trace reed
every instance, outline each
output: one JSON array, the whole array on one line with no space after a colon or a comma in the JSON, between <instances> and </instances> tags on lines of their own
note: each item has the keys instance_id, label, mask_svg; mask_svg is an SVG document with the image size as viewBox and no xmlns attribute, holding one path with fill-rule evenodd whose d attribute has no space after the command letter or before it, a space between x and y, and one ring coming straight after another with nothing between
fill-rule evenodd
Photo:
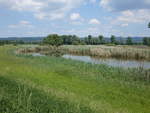
<instances>
[{"instance_id":1,"label":"reed","mask_svg":"<svg viewBox=\"0 0 150 113\"><path fill-rule=\"evenodd\" d=\"M67 52L73 54L87 55L99 57L109 58L113 58L128 59L145 60L146 60L150 61L150 48L148 47L144 47L140 46L142 47L134 46L107 46L103 45L97 46L86 45L88 46L82 45L78 46L62 46L63 49Z\"/></svg>"},{"instance_id":2,"label":"reed","mask_svg":"<svg viewBox=\"0 0 150 113\"><path fill-rule=\"evenodd\" d=\"M30 47L22 48L20 50L20 48L17 50L16 51L17 54L27 54L38 53L49 56L54 56L58 57L63 55L64 54L64 50L63 49L59 47L49 46L34 46Z\"/></svg>"}]
</instances>

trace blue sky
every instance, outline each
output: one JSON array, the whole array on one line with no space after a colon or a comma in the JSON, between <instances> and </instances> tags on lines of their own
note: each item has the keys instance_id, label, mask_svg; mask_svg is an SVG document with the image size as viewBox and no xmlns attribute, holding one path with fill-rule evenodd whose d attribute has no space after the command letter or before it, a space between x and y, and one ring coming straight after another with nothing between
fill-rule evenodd
<instances>
[{"instance_id":1,"label":"blue sky","mask_svg":"<svg viewBox=\"0 0 150 113\"><path fill-rule=\"evenodd\" d=\"M26 36L45 36L49 34L55 33L60 34L75 34L79 36L86 36L90 34L94 36L101 35L108 36L112 35L121 36L150 36L150 29L147 28L148 22L150 22L150 0L0 0L0 37L8 37L15 36L19 37Z\"/></svg>"}]
</instances>

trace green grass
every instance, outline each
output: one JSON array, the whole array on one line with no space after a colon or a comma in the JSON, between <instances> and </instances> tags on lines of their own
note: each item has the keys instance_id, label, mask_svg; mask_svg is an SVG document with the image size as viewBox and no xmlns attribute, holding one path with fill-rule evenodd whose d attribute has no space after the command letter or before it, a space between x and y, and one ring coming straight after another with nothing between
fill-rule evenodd
<instances>
[{"instance_id":1,"label":"green grass","mask_svg":"<svg viewBox=\"0 0 150 113\"><path fill-rule=\"evenodd\" d=\"M29 55L25 56L21 55L16 55L12 52L18 47L8 46L2 46L0 49L0 113L149 113L150 111L150 73L149 75L150 70L126 69L109 67L105 65L94 65L86 63L69 60L61 58L51 57L33 57Z\"/></svg>"}]
</instances>

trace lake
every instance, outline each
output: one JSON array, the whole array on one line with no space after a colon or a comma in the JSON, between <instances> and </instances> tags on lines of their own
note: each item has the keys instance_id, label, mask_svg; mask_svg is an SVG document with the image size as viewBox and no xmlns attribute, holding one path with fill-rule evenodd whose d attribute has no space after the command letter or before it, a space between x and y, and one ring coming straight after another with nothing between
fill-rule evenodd
<instances>
[{"instance_id":1,"label":"lake","mask_svg":"<svg viewBox=\"0 0 150 113\"><path fill-rule=\"evenodd\" d=\"M75 60L81 61L89 63L98 64L104 64L115 67L131 68L137 68L142 67L146 69L150 69L150 62L148 61L144 61L128 60L123 60L119 59L107 58L108 59L104 58L95 58L88 56L80 56L76 55L66 54L67 55L63 55L63 58Z\"/></svg>"}]
</instances>

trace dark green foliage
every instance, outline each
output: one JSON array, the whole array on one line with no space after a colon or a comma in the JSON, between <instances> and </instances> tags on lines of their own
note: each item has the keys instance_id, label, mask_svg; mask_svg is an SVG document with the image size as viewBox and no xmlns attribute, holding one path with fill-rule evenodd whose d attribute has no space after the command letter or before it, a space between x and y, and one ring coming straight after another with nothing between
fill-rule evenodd
<instances>
[{"instance_id":1,"label":"dark green foliage","mask_svg":"<svg viewBox=\"0 0 150 113\"><path fill-rule=\"evenodd\" d=\"M102 35L98 36L98 37L100 44L103 44L104 43L104 39L103 35Z\"/></svg>"},{"instance_id":2,"label":"dark green foliage","mask_svg":"<svg viewBox=\"0 0 150 113\"><path fill-rule=\"evenodd\" d=\"M92 40L92 36L90 35L88 35L88 44L90 45L91 44L92 46L93 41Z\"/></svg>"},{"instance_id":3,"label":"dark green foliage","mask_svg":"<svg viewBox=\"0 0 150 113\"><path fill-rule=\"evenodd\" d=\"M150 23L149 21L148 28L150 28Z\"/></svg>"},{"instance_id":4,"label":"dark green foliage","mask_svg":"<svg viewBox=\"0 0 150 113\"><path fill-rule=\"evenodd\" d=\"M93 37L90 35L88 35L88 37L83 38L83 42L84 41L86 45L95 45L104 44L105 42L104 37L101 35L97 37Z\"/></svg>"},{"instance_id":5,"label":"dark green foliage","mask_svg":"<svg viewBox=\"0 0 150 113\"><path fill-rule=\"evenodd\" d=\"M58 47L59 46L63 44L63 41L61 37L56 34L50 34L52 35L48 35L45 39L44 37L43 43L54 46Z\"/></svg>"},{"instance_id":6,"label":"dark green foliage","mask_svg":"<svg viewBox=\"0 0 150 113\"><path fill-rule=\"evenodd\" d=\"M81 39L75 35L61 35L63 36L59 36L62 38L64 46L65 45L80 45L81 43Z\"/></svg>"},{"instance_id":7,"label":"dark green foliage","mask_svg":"<svg viewBox=\"0 0 150 113\"><path fill-rule=\"evenodd\" d=\"M132 38L130 37L128 37L126 41L126 44L129 45L133 45Z\"/></svg>"},{"instance_id":8,"label":"dark green foliage","mask_svg":"<svg viewBox=\"0 0 150 113\"><path fill-rule=\"evenodd\" d=\"M0 40L0 46L3 46L5 43L4 42Z\"/></svg>"},{"instance_id":9,"label":"dark green foliage","mask_svg":"<svg viewBox=\"0 0 150 113\"><path fill-rule=\"evenodd\" d=\"M111 37L111 43L114 44L116 43L116 38L113 34Z\"/></svg>"},{"instance_id":10,"label":"dark green foliage","mask_svg":"<svg viewBox=\"0 0 150 113\"><path fill-rule=\"evenodd\" d=\"M145 37L144 39L143 37L143 44L146 45L150 46L150 38L149 37Z\"/></svg>"},{"instance_id":11,"label":"dark green foliage","mask_svg":"<svg viewBox=\"0 0 150 113\"><path fill-rule=\"evenodd\" d=\"M88 37L79 37L75 35L62 35L53 34L49 35L49 37L53 37L53 36L55 37L56 35L57 38L53 40L53 39L53 38L48 39L48 37L44 38L43 41L28 41L18 40L14 39L16 40L3 40L5 39L0 40L0 46L7 44L12 44L16 46L16 45L21 44L39 44L41 45L46 44L58 46L61 45L96 45L107 44L107 45L111 43L111 44L120 45L125 45L126 43L125 39L127 38L124 38L116 37L113 35L112 34L111 38L107 38L102 35L101 35L94 37L91 35L86 36ZM138 38L136 42L135 38L133 41L132 39L132 44L136 45L141 45L142 43L141 38L138 42ZM53 41L56 40L58 41ZM131 44L127 44L130 45L131 45ZM144 45L146 45L145 43Z\"/></svg>"},{"instance_id":12,"label":"dark green foliage","mask_svg":"<svg viewBox=\"0 0 150 113\"><path fill-rule=\"evenodd\" d=\"M13 44L15 46L19 44L40 44L40 42L31 42L33 41L29 42L26 42L22 40L0 40L0 46L9 44Z\"/></svg>"}]
</instances>

